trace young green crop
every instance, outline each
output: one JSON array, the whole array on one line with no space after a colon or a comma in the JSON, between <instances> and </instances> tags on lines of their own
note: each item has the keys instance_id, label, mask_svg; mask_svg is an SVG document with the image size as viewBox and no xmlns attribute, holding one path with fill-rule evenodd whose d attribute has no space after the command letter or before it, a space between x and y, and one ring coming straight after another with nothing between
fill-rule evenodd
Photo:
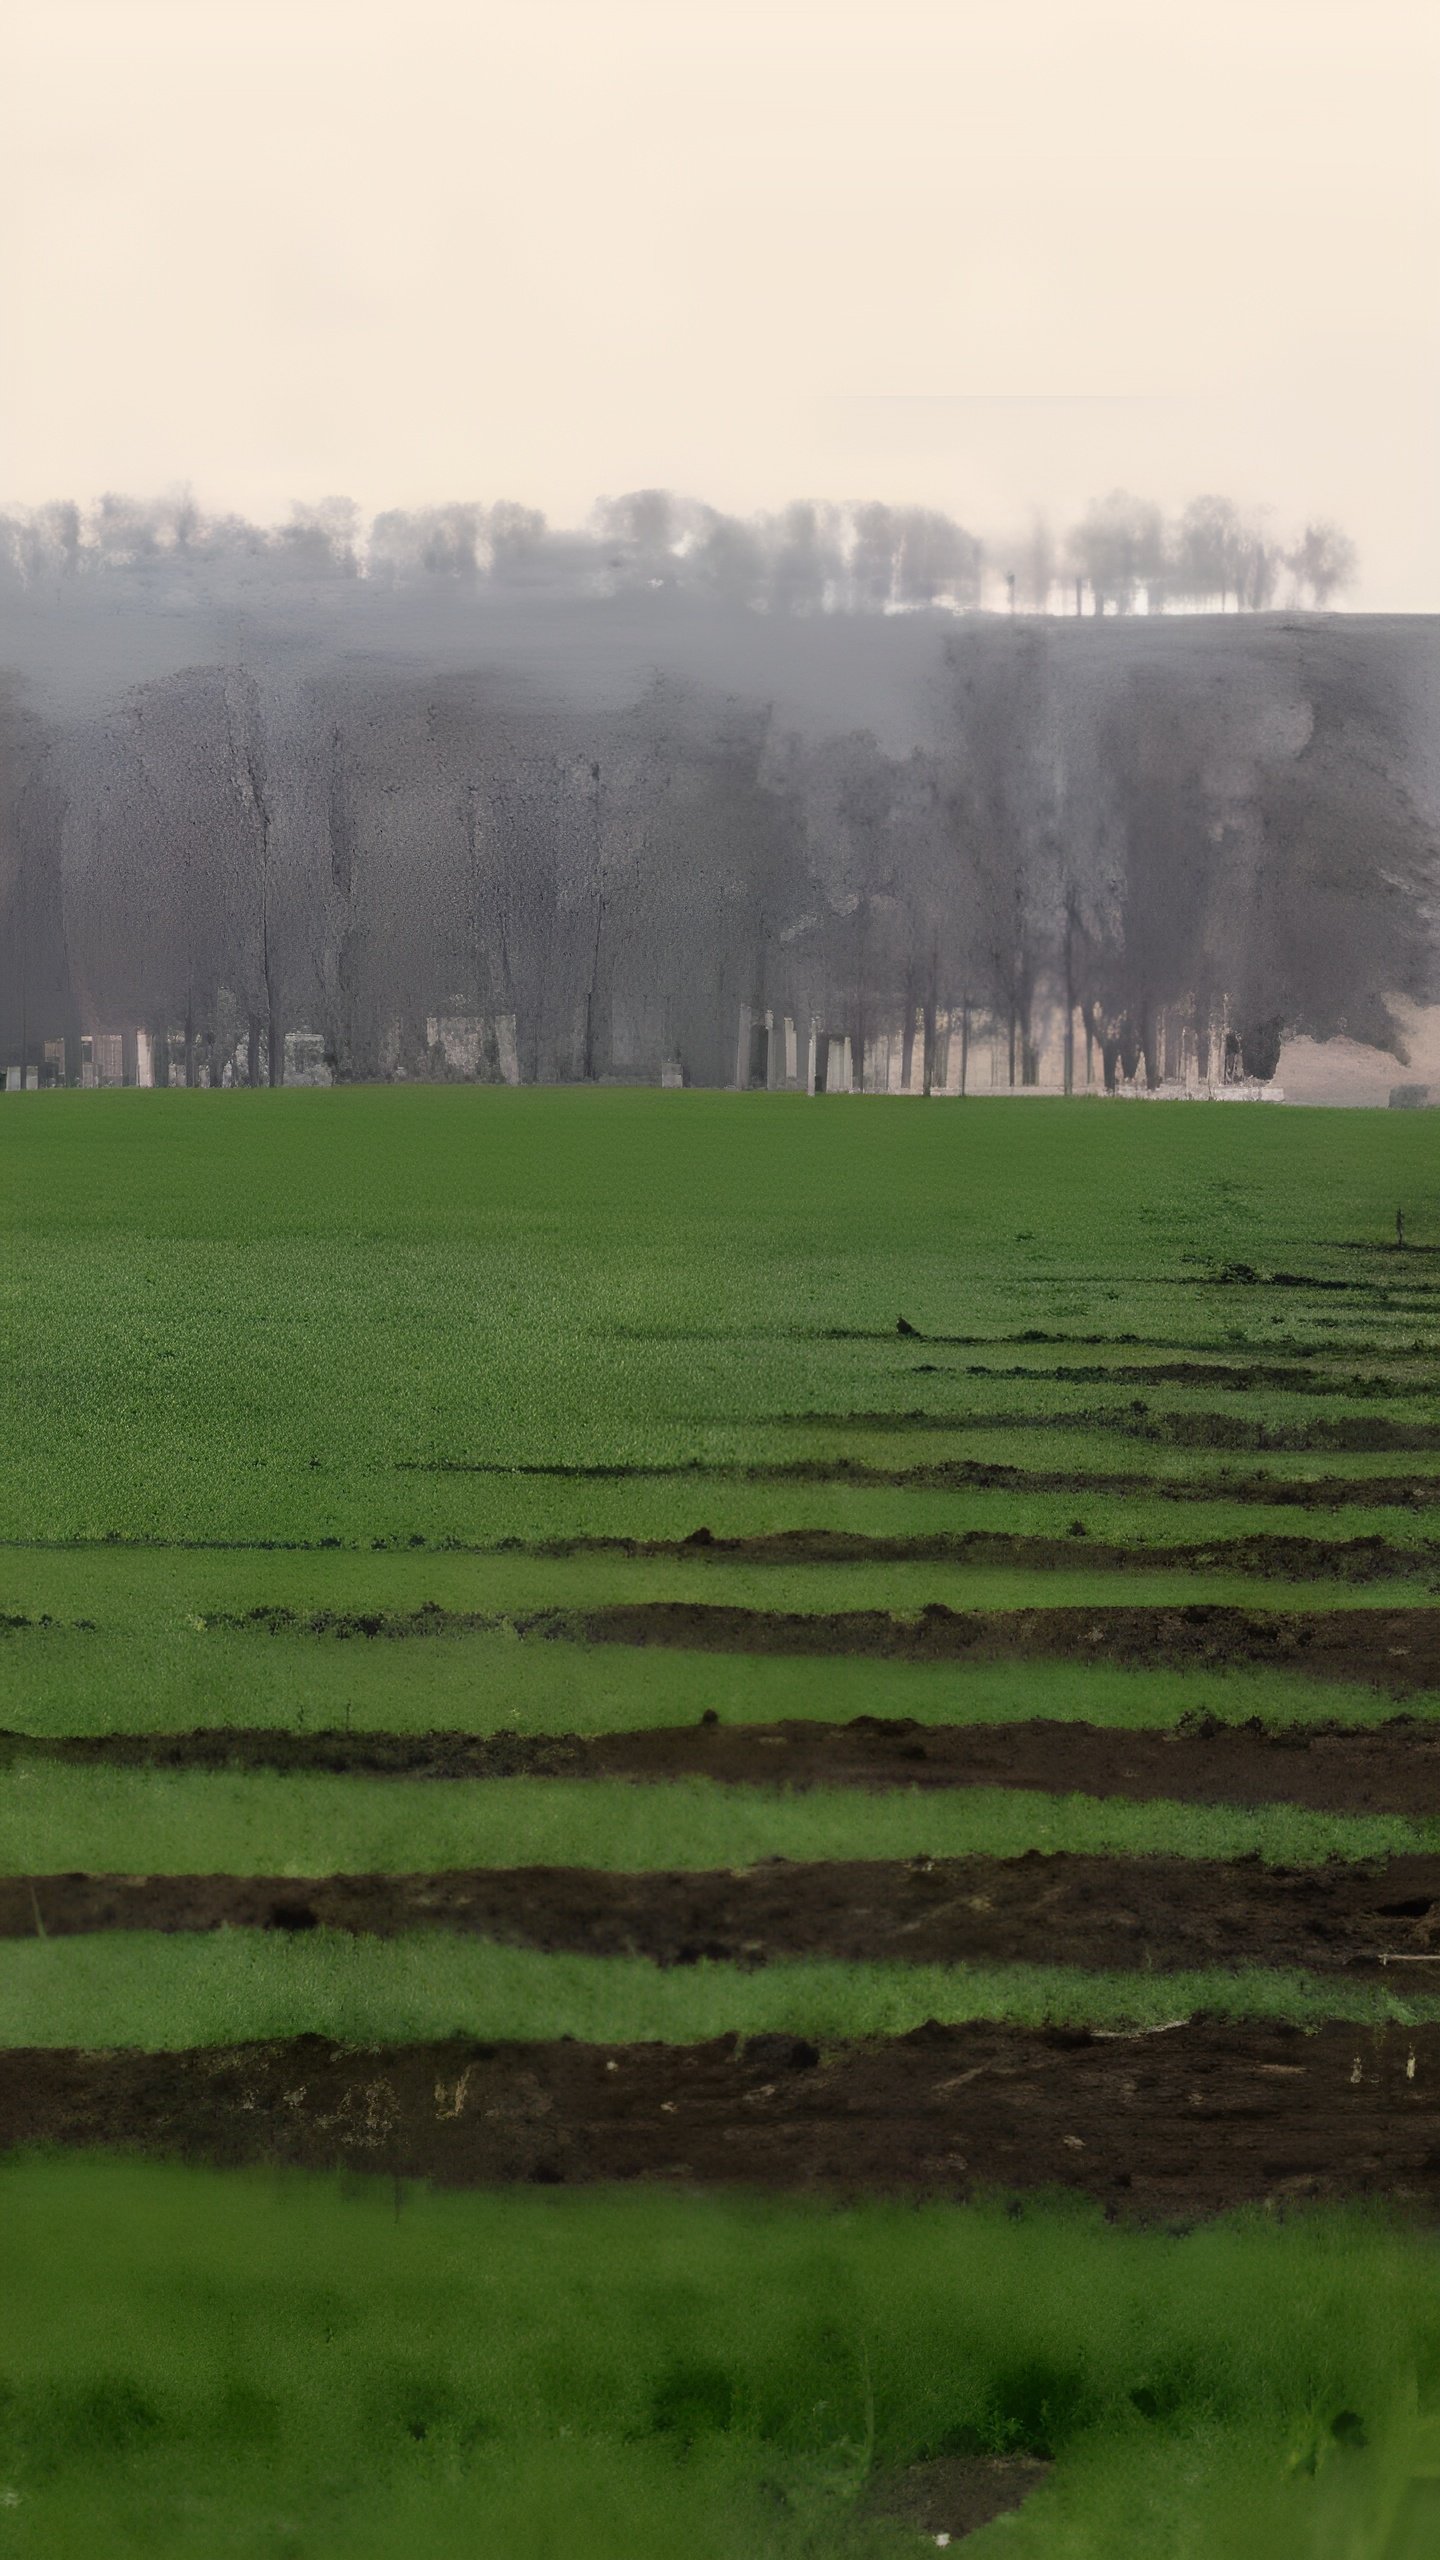
<instances>
[{"instance_id":1,"label":"young green crop","mask_svg":"<svg viewBox=\"0 0 1440 2560\"><path fill-rule=\"evenodd\" d=\"M526 1778L424 1782L336 1775L86 1769L20 1758L0 1786L0 1873L226 1873L278 1875L426 1871L466 1866L556 1864L627 1870L740 1867L771 1857L840 1859L1022 1854L1031 1850L1232 1858L1254 1854L1284 1866L1440 1852L1440 1820L1313 1812L1287 1805L1236 1808L981 1788L948 1790L779 1789L691 1779L664 1783Z\"/></svg>"},{"instance_id":2,"label":"young green crop","mask_svg":"<svg viewBox=\"0 0 1440 2560\"><path fill-rule=\"evenodd\" d=\"M1261 1339L1344 1312L1346 1336L1424 1336L1438 1304L1426 1255L1384 1249L1401 1198L1416 1247L1428 1241L1431 1143L1421 1115L1083 1110L1037 1101L1022 1128L1007 1102L909 1108L857 1098L842 1109L791 1097L385 1087L314 1093L52 1095L6 1108L0 1124L0 1215L10 1235L0 1279L14 1417L0 1532L11 1535L373 1536L428 1528L434 1478L396 1473L401 1461L453 1456L570 1467L755 1457L786 1413L943 1401L956 1381L910 1375L915 1360L945 1359L895 1334L899 1314L926 1333L1134 1333L1222 1344L1227 1329ZM1006 1386L1006 1411L1080 1409L1096 1389ZM1227 1266L1344 1283L1329 1293L1214 1279ZM434 1498L451 1528L464 1505L447 1478ZM1144 1443L1113 1437L1106 1454L1128 1464ZM1265 1393L1225 1401L1263 1419ZM1053 1456L1065 1434L1027 1433ZM1172 1407L1186 1389L1141 1399ZM1095 1434L1077 1462L1094 1471Z\"/></svg>"},{"instance_id":3,"label":"young green crop","mask_svg":"<svg viewBox=\"0 0 1440 2560\"><path fill-rule=\"evenodd\" d=\"M1433 1599L1440 1281L1432 1134L1424 1114L814 1102L786 1096L386 1088L312 1093L53 1094L0 1102L0 1323L7 1359L0 1614L65 1622L0 1634L0 1725L45 1733L251 1722L550 1730L780 1714L1073 1715L1142 1726L1186 1712L1375 1718L1384 1692L1261 1673L1131 1674L1083 1664L993 1670L635 1654L483 1636L368 1647L195 1626L232 1608L673 1594L791 1607L1170 1597L1171 1568L779 1567L461 1553L507 1541L835 1527L888 1537L977 1528L1151 1546L1252 1536L1380 1537L1415 1554L1385 1582L1236 1580L1226 1560L1188 1566L1172 1595L1286 1609ZM1073 2213L765 2207L670 2197L429 2196L73 2161L1 2169L0 2541L33 2559L344 2560L882 2560L917 2547L864 2507L875 2474L922 2457L1022 2449L1057 2458L1046 2489L980 2546L1038 2560L1418 2560L1440 2548L1440 2278L1428 2239L1341 2214L1142 2238ZM1440 1825L964 1790L952 1797L512 1781L457 1785L57 1768L20 1760L0 1791L3 1868L316 1873L551 1861L621 1868L1076 1847L1308 1861L1440 1846ZM486 2020L491 2031L690 2034L720 2022L882 2030L925 2013L1135 2016L1151 2002L1399 2014L1393 1985L789 1964L757 1974L542 1957L418 1935L390 1945L255 1938L28 1942L0 1949L10 2034L152 2040L322 2024L381 2036ZM1256 1497L1325 1480L1316 1509Z\"/></svg>"},{"instance_id":4,"label":"young green crop","mask_svg":"<svg viewBox=\"0 0 1440 2560\"><path fill-rule=\"evenodd\" d=\"M35 1626L0 1638L0 1730L40 1735L167 1732L203 1726L418 1732L591 1733L696 1723L708 1711L730 1724L802 1717L841 1722L865 1714L956 1724L1039 1717L1137 1729L1171 1727L1187 1714L1279 1724L1333 1720L1359 1725L1382 1722L1397 1711L1385 1690L1268 1669L1141 1671L1091 1663L964 1665L748 1656L521 1643L512 1635L442 1636L411 1644L323 1642L307 1636L182 1626L117 1638L103 1627ZM1406 1695L1406 1713L1430 1716L1440 1701L1425 1693Z\"/></svg>"},{"instance_id":5,"label":"young green crop","mask_svg":"<svg viewBox=\"0 0 1440 2560\"><path fill-rule=\"evenodd\" d=\"M829 2042L902 2035L923 2024L993 2020L1017 2027L1157 2028L1200 2014L1313 2026L1330 2019L1415 2026L1440 2022L1440 1995L1378 1972L1373 1982L1263 1967L1093 1974L1064 1964L910 1965L805 1959L753 1968L707 1961L666 1969L639 1958L536 1953L418 1929L384 1941L318 1931L296 1939L252 1929L181 1938L142 1931L10 1942L0 1966L0 2046L169 2049L319 2035L364 2047L442 2039L692 2043L727 2034L790 2033Z\"/></svg>"},{"instance_id":6,"label":"young green crop","mask_svg":"<svg viewBox=\"0 0 1440 2560\"><path fill-rule=\"evenodd\" d=\"M912 2463L965 2454L1027 2453L1056 2463L1046 2487L992 2539L1025 2560L1430 2560L1437 2509L1433 2389L1440 2311L1434 2256L1375 2213L1247 2215L1178 2236L1110 2228L1085 2206L843 2206L629 2193L438 2194L300 2176L196 2171L77 2157L0 2169L7 2312L0 2361L0 2530L28 2560L99 2548L121 2560L278 2560L281 2554L528 2560L672 2560L896 2560L925 2546L868 2514L876 2485Z\"/></svg>"}]
</instances>

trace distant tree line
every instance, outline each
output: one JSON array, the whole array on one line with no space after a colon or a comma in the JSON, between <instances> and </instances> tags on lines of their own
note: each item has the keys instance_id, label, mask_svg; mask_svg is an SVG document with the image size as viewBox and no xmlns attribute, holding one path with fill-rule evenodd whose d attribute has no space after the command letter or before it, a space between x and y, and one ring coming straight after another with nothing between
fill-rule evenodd
<instances>
[{"instance_id":1,"label":"distant tree line","mask_svg":"<svg viewBox=\"0 0 1440 2560\"><path fill-rule=\"evenodd\" d=\"M1430 629L1355 618L1106 620L944 611L965 536L911 510L856 510L836 605L822 509L747 530L731 596L676 596L722 530L647 492L568 543L516 509L378 518L360 569L352 514L335 506L272 536L109 503L86 527L53 510L10 575L0 705L0 1052L78 1082L85 1038L149 1035L157 1075L195 1084L279 1082L298 1032L337 1080L395 1075L743 1082L736 1023L787 1019L845 1036L857 1061L881 1031L903 1041L908 1082L934 1084L941 1042L998 1041L1006 1081L1034 1082L1042 1037L1058 1037L1065 1083L1165 1078L1186 1034L1200 1057L1223 1021L1252 1075L1270 1076L1286 1034L1347 1035L1402 1052L1396 1004L1435 993L1436 838L1418 746L1435 663ZM1123 546L1117 508L1095 511L1089 581L1117 604L1149 584L1143 551ZM758 658L760 587L792 614L780 657ZM458 587L544 600L473 614ZM861 655L837 659L838 626L871 616ZM1220 532L1194 577L1235 576ZM622 647L642 672L613 677Z\"/></svg>"},{"instance_id":2,"label":"distant tree line","mask_svg":"<svg viewBox=\"0 0 1440 2560\"><path fill-rule=\"evenodd\" d=\"M983 538L938 510L870 501L845 505L804 502L744 520L659 488L598 501L583 532L553 531L539 511L513 502L461 503L379 513L366 527L354 503L340 498L297 508L281 527L262 527L235 515L205 516L188 496L153 504L108 495L87 511L70 500L0 518L0 580L34 586L106 571L151 572L259 566L269 579L361 578L384 586L548 574L589 593L663 585L748 609L784 613L977 609L986 602L1032 611L1268 610L1283 603L1327 609L1357 575L1354 545L1334 522L1313 519L1289 535L1223 496L1202 494L1173 516L1127 492L1115 490L1058 533L1038 514L1019 532Z\"/></svg>"}]
</instances>

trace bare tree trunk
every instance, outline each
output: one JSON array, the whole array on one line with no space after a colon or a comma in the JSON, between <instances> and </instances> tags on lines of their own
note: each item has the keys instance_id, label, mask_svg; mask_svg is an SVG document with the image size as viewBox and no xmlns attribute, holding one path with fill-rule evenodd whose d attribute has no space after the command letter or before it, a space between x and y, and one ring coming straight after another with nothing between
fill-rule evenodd
<instances>
[{"instance_id":1,"label":"bare tree trunk","mask_svg":"<svg viewBox=\"0 0 1440 2560\"><path fill-rule=\"evenodd\" d=\"M247 1083L253 1088L261 1082L261 1019L258 1013L252 1011L248 1018L247 1057Z\"/></svg>"},{"instance_id":2,"label":"bare tree trunk","mask_svg":"<svg viewBox=\"0 0 1440 2560\"><path fill-rule=\"evenodd\" d=\"M267 1020L267 1079L270 1086L279 1086L283 1081L283 1034L280 1024L271 967L268 920L265 947L265 977Z\"/></svg>"},{"instance_id":3,"label":"bare tree trunk","mask_svg":"<svg viewBox=\"0 0 1440 2560\"><path fill-rule=\"evenodd\" d=\"M971 1014L970 1001L967 995L962 1001L961 1014L961 1058L959 1091L962 1098L966 1096L968 1089L968 1067L970 1043L970 1022Z\"/></svg>"},{"instance_id":4,"label":"bare tree trunk","mask_svg":"<svg viewBox=\"0 0 1440 2560\"><path fill-rule=\"evenodd\" d=\"M938 985L938 939L932 939L927 983L924 995L921 1020L922 1064L922 1090L925 1097L931 1097L934 1085L937 1039Z\"/></svg>"},{"instance_id":5,"label":"bare tree trunk","mask_svg":"<svg viewBox=\"0 0 1440 2560\"><path fill-rule=\"evenodd\" d=\"M590 973L585 999L582 1074L586 1082L596 1081L596 1014L598 999L601 947L606 909L601 784L601 767L597 760L590 768L592 791L592 840L596 877L596 914Z\"/></svg>"},{"instance_id":6,"label":"bare tree trunk","mask_svg":"<svg viewBox=\"0 0 1440 2560\"><path fill-rule=\"evenodd\" d=\"M1034 1037L1033 1015L1034 991L1029 969L1027 964L1019 977L1017 1006L1020 1041L1021 1084L1028 1089L1038 1083L1038 1052Z\"/></svg>"},{"instance_id":7,"label":"bare tree trunk","mask_svg":"<svg viewBox=\"0 0 1440 2560\"><path fill-rule=\"evenodd\" d=\"M1147 997L1141 1004L1135 1032L1136 1065L1143 1064L1147 1090L1154 1091L1160 1080L1160 1065L1157 1016L1151 1002Z\"/></svg>"},{"instance_id":8,"label":"bare tree trunk","mask_svg":"<svg viewBox=\"0 0 1440 2560\"><path fill-rule=\"evenodd\" d=\"M1063 1091L1068 1096L1074 1092L1075 1043L1074 1038L1075 991L1074 951L1076 927L1075 897L1072 889L1067 892L1065 907L1065 928L1063 949L1065 1014L1063 1045Z\"/></svg>"},{"instance_id":9,"label":"bare tree trunk","mask_svg":"<svg viewBox=\"0 0 1440 2560\"><path fill-rule=\"evenodd\" d=\"M353 822L342 731L338 723L332 727L331 752L327 810L332 892L340 907L334 943L333 971L326 967L331 1015L329 1045L331 1071L337 1081L349 1081L354 1075L353 902Z\"/></svg>"},{"instance_id":10,"label":"bare tree trunk","mask_svg":"<svg viewBox=\"0 0 1440 2560\"><path fill-rule=\"evenodd\" d=\"M264 990L268 1081L273 1087L283 1082L283 1040L277 1000L273 938L271 859L272 814L270 809L259 692L253 678L242 666L227 689L231 783L251 823L258 862L261 982ZM258 1047L252 1030L253 1081L258 1081Z\"/></svg>"}]
</instances>

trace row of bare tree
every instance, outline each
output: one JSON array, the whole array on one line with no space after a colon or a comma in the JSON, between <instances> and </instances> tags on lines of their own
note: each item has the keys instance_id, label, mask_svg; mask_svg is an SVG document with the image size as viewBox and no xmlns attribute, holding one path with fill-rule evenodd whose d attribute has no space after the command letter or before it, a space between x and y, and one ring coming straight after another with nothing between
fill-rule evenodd
<instances>
[{"instance_id":1,"label":"row of bare tree","mask_svg":"<svg viewBox=\"0 0 1440 2560\"><path fill-rule=\"evenodd\" d=\"M1435 993L1436 841L1414 742L1414 707L1435 674L1430 631L1345 617L1293 624L932 622L920 742L906 746L688 677L656 673L619 704L559 700L498 670L300 647L253 617L243 647L75 702L9 682L0 701L0 1045L9 1064L51 1053L76 1081L84 1033L143 1025L186 1082L279 1080L288 1032L315 1031L335 1077L502 1072L501 1049L524 1080L657 1076L672 1061L696 1084L733 1081L740 1009L826 1024L857 1044L901 1023L921 1042L927 1083L942 1015L999 1038L1010 1082L1033 1081L1042 1029L1057 1018L1069 1084L1080 1038L1099 1046L1107 1077L1162 1074L1164 1025L1229 1016L1250 1072L1270 1074L1287 1031L1399 1045L1395 1004ZM441 1056L437 1018L469 1025L468 1065Z\"/></svg>"}]
</instances>

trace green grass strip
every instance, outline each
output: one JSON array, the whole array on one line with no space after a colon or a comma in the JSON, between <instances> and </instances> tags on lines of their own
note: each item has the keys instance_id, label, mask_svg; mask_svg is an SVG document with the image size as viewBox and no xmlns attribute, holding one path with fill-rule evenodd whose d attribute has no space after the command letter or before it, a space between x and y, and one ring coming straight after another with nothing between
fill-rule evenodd
<instances>
[{"instance_id":1,"label":"green grass strip","mask_svg":"<svg viewBox=\"0 0 1440 2560\"><path fill-rule=\"evenodd\" d=\"M214 1638L256 1612L289 1613L299 1634L316 1615L380 1614L394 1623L386 1644L434 1642L441 1630L406 1626L420 1611L438 1610L475 1621L471 1634L506 1636L517 1622L649 1600L808 1614L884 1609L905 1615L938 1601L959 1611L1132 1604L1158 1608L1204 1603L1318 1614L1334 1609L1391 1609L1427 1599L1440 1573L1435 1555L1418 1551L1383 1580L1303 1579L1288 1582L1226 1563L1141 1570L1133 1576L1087 1563L1084 1539L1076 1539L1073 1558L1058 1566L968 1563L963 1560L763 1563L699 1556L631 1557L606 1551L554 1556L503 1553L126 1549L5 1549L5 1611L30 1619L87 1620L109 1635L185 1629ZM1175 1538L1189 1542L1185 1521L1165 1523ZM685 1505L685 1526L704 1520Z\"/></svg>"},{"instance_id":2,"label":"green grass strip","mask_svg":"<svg viewBox=\"0 0 1440 2560\"><path fill-rule=\"evenodd\" d=\"M781 2560L902 2560L928 2546L863 2519L867 2491L883 2475L948 2452L1041 2453L1057 2463L1045 2490L985 2541L1020 2560L1426 2560L1440 2442L1415 2380L1433 2367L1438 2274L1434 2249L1371 2212L1247 2214L1178 2235L1110 2227L1088 2206L925 2206L561 2190L447 2193L286 2173L203 2171L92 2155L0 2165L0 2222L6 2235L0 2531L29 2560L103 2551L107 2560L331 2560Z\"/></svg>"},{"instance_id":3,"label":"green grass strip","mask_svg":"<svg viewBox=\"0 0 1440 2560\"><path fill-rule=\"evenodd\" d=\"M800 1717L840 1722L865 1713L962 1724L1041 1716L1135 1729L1168 1728L1188 1712L1287 1724L1316 1720L1372 1725L1394 1714L1395 1702L1378 1689L1262 1667L1220 1671L1133 1670L1089 1662L975 1665L725 1655L523 1644L511 1636L437 1637L415 1644L326 1643L300 1636L182 1630L151 1637L36 1627L0 1638L0 1727L36 1734L176 1731L205 1726L353 1727L355 1731L591 1733L694 1723L712 1708L728 1723ZM1440 1714L1440 1694L1406 1698L1406 1713Z\"/></svg>"},{"instance_id":4,"label":"green grass strip","mask_svg":"<svg viewBox=\"0 0 1440 2560\"><path fill-rule=\"evenodd\" d=\"M380 1942L321 1931L297 1941L245 1930L187 1939L140 1931L8 1944L0 1961L0 2045L174 2049L317 2033L360 2045L464 2035L486 2040L689 2043L724 2034L781 2031L827 2040L900 2035L926 2021L997 2020L1018 2027L1154 2028L1203 2012L1306 2026L1334 2019L1419 2025L1440 2021L1440 1992L1400 1991L1387 1976L1352 1982L1263 1967L1138 1974L1031 1965L898 1966L801 1959L749 1971L721 1961L665 1970L643 1959L550 1954L463 1941L427 1930Z\"/></svg>"},{"instance_id":5,"label":"green grass strip","mask_svg":"<svg viewBox=\"0 0 1440 2560\"><path fill-rule=\"evenodd\" d=\"M0 1873L65 1872L295 1874L406 1872L464 1866L574 1865L621 1871L739 1867L773 1856L837 1859L1020 1854L1031 1849L1230 1858L1251 1854L1284 1866L1440 1851L1440 1820L1320 1814L1292 1807L1226 1808L993 1789L786 1792L689 1780L653 1786L617 1781L514 1779L435 1783L273 1773L114 1771L20 1762L0 1785Z\"/></svg>"}]
</instances>

